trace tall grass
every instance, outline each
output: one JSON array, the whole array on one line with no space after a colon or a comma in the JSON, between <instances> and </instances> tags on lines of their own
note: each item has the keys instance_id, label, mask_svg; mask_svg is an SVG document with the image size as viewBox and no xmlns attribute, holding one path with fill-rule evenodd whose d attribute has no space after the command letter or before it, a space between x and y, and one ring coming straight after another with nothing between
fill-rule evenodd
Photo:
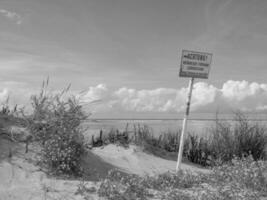
<instances>
[{"instance_id":1,"label":"tall grass","mask_svg":"<svg viewBox=\"0 0 267 200\"><path fill-rule=\"evenodd\" d=\"M212 152L212 156L216 159L226 162L232 160L236 156L240 158L244 156L252 155L255 160L266 159L267 137L267 131L266 127L256 122L252 122L243 114L238 111L235 115L235 123L232 125L226 122L216 121L216 127L211 130L211 135L210 142L211 140L210 148Z\"/></svg>"},{"instance_id":2,"label":"tall grass","mask_svg":"<svg viewBox=\"0 0 267 200\"><path fill-rule=\"evenodd\" d=\"M247 116L240 112L236 112L235 115L234 123L231 123L217 119L215 122L215 127L211 128L207 134L207 137L193 136L189 134L189 136L187 139L190 145L189 151L187 153L187 158L192 162L200 164L204 166L208 165L212 165L225 163L231 161L234 157L243 158L241 157L252 155L254 160L265 159L267 158L266 149L267 151L267 130L265 126L258 123L250 121Z\"/></svg>"},{"instance_id":3,"label":"tall grass","mask_svg":"<svg viewBox=\"0 0 267 200\"><path fill-rule=\"evenodd\" d=\"M35 141L39 142L42 149L42 161L48 168L51 172L55 173L76 174L80 173L80 161L83 150L83 139L82 130L80 127L81 121L87 117L82 110L82 108L74 97L70 96L64 96L69 89L69 87L58 93L53 93L48 91L48 80L43 84L39 95L33 95L31 99L33 112L29 117L27 115L28 125Z\"/></svg>"}]
</instances>

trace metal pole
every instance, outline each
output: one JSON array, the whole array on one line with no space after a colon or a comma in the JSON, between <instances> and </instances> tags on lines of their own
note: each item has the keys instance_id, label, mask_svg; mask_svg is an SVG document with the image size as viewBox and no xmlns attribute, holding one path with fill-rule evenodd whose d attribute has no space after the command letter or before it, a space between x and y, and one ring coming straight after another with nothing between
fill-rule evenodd
<instances>
[{"instance_id":1,"label":"metal pole","mask_svg":"<svg viewBox=\"0 0 267 200\"><path fill-rule=\"evenodd\" d=\"M194 81L194 78L192 77L189 83L188 92L188 96L186 105L186 109L185 116L183 122L182 132L180 138L180 142L178 156L176 168L176 173L180 170L181 166L182 157L183 153L184 140L184 136L187 130L187 121L189 114L190 109L190 105L192 93Z\"/></svg>"}]
</instances>

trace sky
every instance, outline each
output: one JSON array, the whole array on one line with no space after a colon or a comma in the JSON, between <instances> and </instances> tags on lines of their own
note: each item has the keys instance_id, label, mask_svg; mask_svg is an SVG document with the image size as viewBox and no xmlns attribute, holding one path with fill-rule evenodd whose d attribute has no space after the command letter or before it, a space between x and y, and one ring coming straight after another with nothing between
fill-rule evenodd
<instances>
[{"instance_id":1,"label":"sky","mask_svg":"<svg viewBox=\"0 0 267 200\"><path fill-rule=\"evenodd\" d=\"M100 100L98 104L91 105L88 109L97 114L109 117L115 113L123 114L138 113L144 116L149 113L156 113L160 115L184 113L189 78L179 78L181 54L183 49L208 52L213 54L209 79L196 79L193 92L192 107L192 112L213 112L218 109L226 112L237 109L254 112L266 112L267 105L267 1L263 0L111 0L0 0L0 100L4 101L9 95L12 103L29 104L29 97L40 89L42 81L49 76L51 90L59 90L72 83L71 91L85 102ZM84 93L78 95L80 91Z\"/></svg>"}]
</instances>

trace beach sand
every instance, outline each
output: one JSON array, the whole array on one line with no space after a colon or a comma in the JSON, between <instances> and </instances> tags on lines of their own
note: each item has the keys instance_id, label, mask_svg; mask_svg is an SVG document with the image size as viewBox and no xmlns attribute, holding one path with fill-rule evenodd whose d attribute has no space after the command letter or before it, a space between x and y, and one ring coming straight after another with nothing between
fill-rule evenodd
<instances>
[{"instance_id":1,"label":"beach sand","mask_svg":"<svg viewBox=\"0 0 267 200\"><path fill-rule=\"evenodd\" d=\"M123 171L139 175L155 175L160 174L166 172L175 172L176 165L176 161L167 160L162 158L157 157L153 155L143 152L141 148L130 144L129 148L126 148L112 144L100 148L93 148L93 153L97 155L105 161L117 167ZM182 163L181 169L186 170L193 172L201 172L205 173L209 172L209 170L197 167L193 165L187 164Z\"/></svg>"}]
</instances>

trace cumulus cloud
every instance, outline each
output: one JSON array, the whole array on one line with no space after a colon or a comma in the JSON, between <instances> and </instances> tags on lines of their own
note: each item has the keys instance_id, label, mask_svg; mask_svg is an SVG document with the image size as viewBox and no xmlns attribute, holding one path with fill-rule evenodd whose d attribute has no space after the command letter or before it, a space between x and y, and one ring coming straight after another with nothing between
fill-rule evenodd
<instances>
[{"instance_id":1,"label":"cumulus cloud","mask_svg":"<svg viewBox=\"0 0 267 200\"><path fill-rule=\"evenodd\" d=\"M171 88L159 88L148 90L135 90L137 89L123 87L116 90L109 90L106 85L101 84L91 88L81 96L84 102L88 101L88 102L102 99L102 105L107 109L118 111L149 112L184 112L187 95L187 88L181 88L177 89ZM196 111L200 110L211 111L218 106L221 110L225 109L229 110L229 108L233 110L238 109L246 111L262 111L267 110L267 84L251 83L244 81L235 81L229 80L223 84L221 88L216 88L215 86L202 82L194 83L193 96L191 104L192 105L191 110Z\"/></svg>"},{"instance_id":2,"label":"cumulus cloud","mask_svg":"<svg viewBox=\"0 0 267 200\"><path fill-rule=\"evenodd\" d=\"M260 111L267 110L267 84L261 84L254 82L250 83L246 81L234 81L230 80L223 84L223 86L221 90L222 98L229 104L242 110L249 111Z\"/></svg>"},{"instance_id":3,"label":"cumulus cloud","mask_svg":"<svg viewBox=\"0 0 267 200\"><path fill-rule=\"evenodd\" d=\"M22 23L22 19L21 15L17 14L16 12L12 12L4 9L0 9L0 12L2 15L3 16L12 21L13 21L18 25L20 25Z\"/></svg>"},{"instance_id":4,"label":"cumulus cloud","mask_svg":"<svg viewBox=\"0 0 267 200\"><path fill-rule=\"evenodd\" d=\"M158 88L147 90L136 90L138 89L124 87L116 89L110 89L104 84L101 84L89 87L87 91L77 94L77 96L83 104L89 111L98 112L107 112L111 111L120 112L160 112L164 113L179 112L184 112L187 98L187 87L177 88ZM250 83L246 81L238 81L228 80L220 87L216 87L213 85L203 82L198 82L194 84L193 93L191 104L191 110L198 112L213 112L218 108L222 111L229 111L238 109L245 111L251 111L262 112L267 111L267 84L263 84L254 82ZM0 103L4 103L9 95L13 105L14 104L18 104L25 105L29 100L30 95L37 92L26 88L29 88L29 86L19 82L1 82L2 88L0 88Z\"/></svg>"},{"instance_id":5,"label":"cumulus cloud","mask_svg":"<svg viewBox=\"0 0 267 200\"><path fill-rule=\"evenodd\" d=\"M164 88L160 88L152 90L139 90L124 88L122 88L114 92L114 99L112 106L118 108L124 109L130 111L146 112L153 111L162 111L166 110L167 103L168 105L168 100L172 100L176 98L177 92L176 90L172 89ZM170 104L173 105L172 101Z\"/></svg>"},{"instance_id":6,"label":"cumulus cloud","mask_svg":"<svg viewBox=\"0 0 267 200\"><path fill-rule=\"evenodd\" d=\"M225 83L224 84L221 90L223 95L226 99L238 101L241 101L249 97L252 97L266 94L267 90L267 85L265 84L261 84L253 82L254 83L250 83L246 81L234 81L230 80Z\"/></svg>"},{"instance_id":7,"label":"cumulus cloud","mask_svg":"<svg viewBox=\"0 0 267 200\"><path fill-rule=\"evenodd\" d=\"M88 87L90 88L86 91L85 91L78 95L78 99L79 98L81 102L92 102L96 101L103 100L107 97L108 91L108 90L105 84L100 84L95 87Z\"/></svg>"},{"instance_id":8,"label":"cumulus cloud","mask_svg":"<svg viewBox=\"0 0 267 200\"><path fill-rule=\"evenodd\" d=\"M212 85L208 85L208 84L203 82L199 82L194 85L193 96L192 105L192 109L195 110L199 108L200 107L208 105L215 102L215 99L216 97L219 93L220 92L219 89L218 89Z\"/></svg>"},{"instance_id":9,"label":"cumulus cloud","mask_svg":"<svg viewBox=\"0 0 267 200\"><path fill-rule=\"evenodd\" d=\"M185 104L187 96L187 88L176 89L168 88L161 88L150 90L139 90L124 88L122 88L114 92L115 99L113 105L113 107L124 109L129 111L148 112L164 112L181 111L185 109ZM198 108L199 106L203 106L213 102L215 98L217 92L216 88L205 83L195 83L194 87L192 103L192 109L194 110Z\"/></svg>"}]
</instances>

